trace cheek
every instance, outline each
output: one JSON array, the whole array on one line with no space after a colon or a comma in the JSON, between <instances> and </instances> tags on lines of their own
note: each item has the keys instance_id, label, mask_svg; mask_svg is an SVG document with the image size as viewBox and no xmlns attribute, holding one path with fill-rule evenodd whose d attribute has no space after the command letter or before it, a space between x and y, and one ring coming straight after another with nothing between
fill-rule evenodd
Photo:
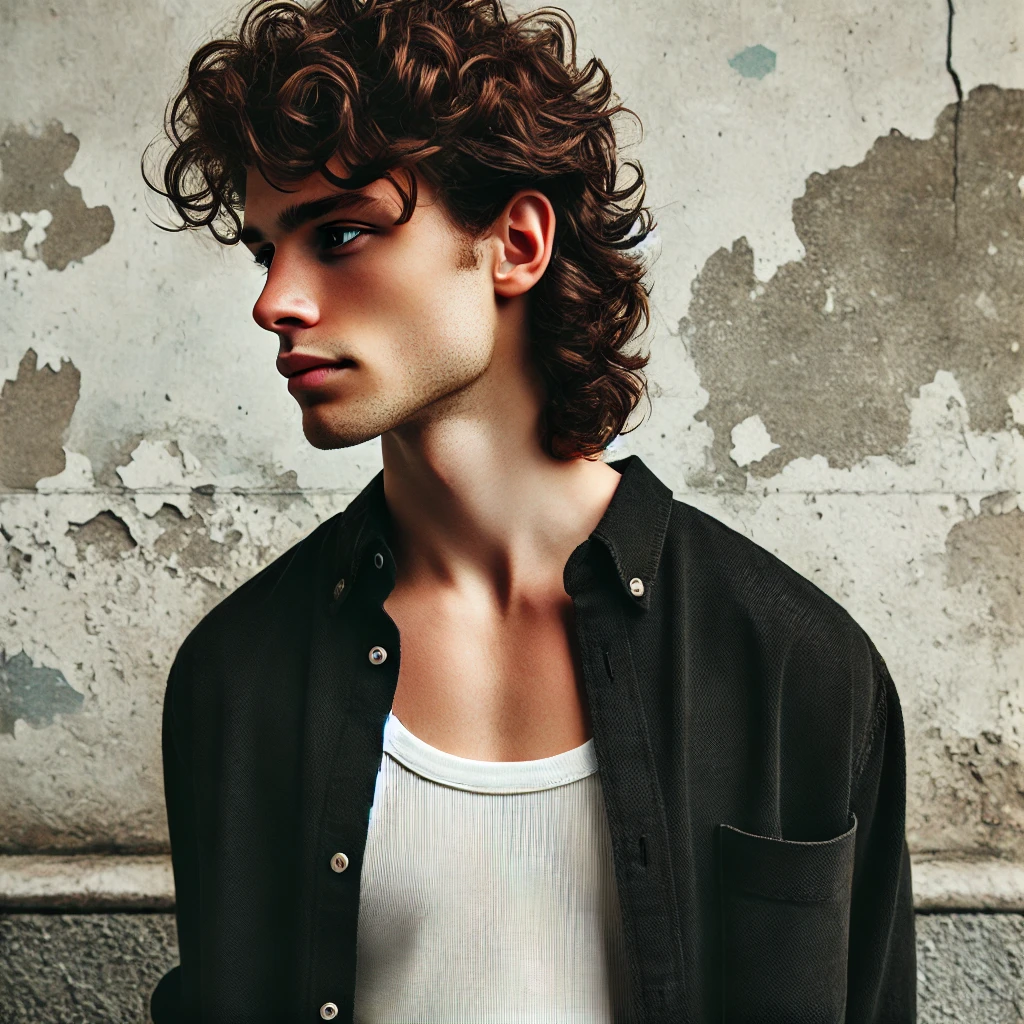
<instances>
[{"instance_id":1,"label":"cheek","mask_svg":"<svg viewBox=\"0 0 1024 1024\"><path fill-rule=\"evenodd\" d=\"M452 360L463 362L489 356L496 327L496 307L490 277L479 270L461 270L427 259L390 267L387 272L354 284L353 295L368 334L374 338L373 351L366 353L371 360L385 360L409 371Z\"/></svg>"}]
</instances>

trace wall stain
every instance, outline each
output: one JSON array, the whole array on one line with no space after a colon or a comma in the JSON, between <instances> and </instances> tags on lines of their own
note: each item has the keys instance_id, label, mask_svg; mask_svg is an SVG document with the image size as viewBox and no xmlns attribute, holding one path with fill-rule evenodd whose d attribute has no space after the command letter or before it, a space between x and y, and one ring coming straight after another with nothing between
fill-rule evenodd
<instances>
[{"instance_id":1,"label":"wall stain","mask_svg":"<svg viewBox=\"0 0 1024 1024\"><path fill-rule=\"evenodd\" d=\"M959 522L949 532L946 538L946 586L955 587L968 583L981 583L990 595L993 618L1017 635L1024 635L1024 513L1018 508L999 514L988 512L983 500L982 514Z\"/></svg>"},{"instance_id":2,"label":"wall stain","mask_svg":"<svg viewBox=\"0 0 1024 1024\"><path fill-rule=\"evenodd\" d=\"M69 361L63 362L57 372L45 365L36 369L37 357L35 351L29 348L21 360L16 379L5 381L0 392L0 486L12 489L31 489L41 478L57 475L64 470L66 462L63 444L80 392L80 371Z\"/></svg>"},{"instance_id":3,"label":"wall stain","mask_svg":"<svg viewBox=\"0 0 1024 1024\"><path fill-rule=\"evenodd\" d=\"M728 62L730 66L744 77L761 79L776 69L776 53L763 45L758 44L746 48L730 58Z\"/></svg>"},{"instance_id":4,"label":"wall stain","mask_svg":"<svg viewBox=\"0 0 1024 1024\"><path fill-rule=\"evenodd\" d=\"M123 552L132 550L137 544L123 520L111 511L105 510L82 524L70 523L66 534L74 540L79 558L85 560L86 548L94 545L104 558L117 560Z\"/></svg>"},{"instance_id":5,"label":"wall stain","mask_svg":"<svg viewBox=\"0 0 1024 1024\"><path fill-rule=\"evenodd\" d=\"M14 735L14 722L20 718L36 729L51 725L55 714L71 714L79 711L84 701L84 695L73 689L60 671L42 665L36 666L23 651L8 659L4 651L0 648L0 734Z\"/></svg>"},{"instance_id":6,"label":"wall stain","mask_svg":"<svg viewBox=\"0 0 1024 1024\"><path fill-rule=\"evenodd\" d=\"M81 260L109 242L115 222L108 206L86 207L80 188L68 184L64 176L77 154L80 144L77 137L65 131L59 121L54 120L47 123L37 137L22 127L8 126L0 138L0 214L5 222L0 233L0 249L24 250L27 257L41 259L50 269L64 270L72 260ZM37 242L39 230L32 234L34 226L43 230L46 236ZM41 215L48 210L49 218Z\"/></svg>"},{"instance_id":7,"label":"wall stain","mask_svg":"<svg viewBox=\"0 0 1024 1024\"><path fill-rule=\"evenodd\" d=\"M805 194L793 202L794 227L807 253L802 260L784 264L766 284L754 278L752 250L744 237L711 255L695 282L689 315L680 321L680 334L693 358L710 402L696 417L712 426L714 438L707 465L691 474L689 484L745 488L746 473L768 478L794 458L824 454L832 467L850 468L869 455L886 455L906 465L910 398L941 369L953 374L965 395L974 431L1004 430L1012 423L1008 397L1024 385L1024 355L1019 337L1024 311L1024 202L1018 182L1024 172L1024 91L980 86L962 103L957 161L952 133L958 104L950 104L939 114L932 139L912 140L895 131L878 139L861 163L808 177ZM758 413L778 448L741 470L729 457L731 428ZM958 166L957 220L954 216L954 166Z\"/></svg>"}]
</instances>

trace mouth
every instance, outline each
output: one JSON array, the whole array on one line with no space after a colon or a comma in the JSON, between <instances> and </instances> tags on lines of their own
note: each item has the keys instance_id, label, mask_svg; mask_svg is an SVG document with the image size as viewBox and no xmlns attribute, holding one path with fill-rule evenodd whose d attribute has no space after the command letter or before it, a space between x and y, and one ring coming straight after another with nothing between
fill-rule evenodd
<instances>
[{"instance_id":1,"label":"mouth","mask_svg":"<svg viewBox=\"0 0 1024 1024\"><path fill-rule=\"evenodd\" d=\"M320 388L333 382L346 371L353 369L355 364L352 360L343 360L338 363L317 365L289 375L287 387L292 394L297 390L307 390Z\"/></svg>"}]
</instances>

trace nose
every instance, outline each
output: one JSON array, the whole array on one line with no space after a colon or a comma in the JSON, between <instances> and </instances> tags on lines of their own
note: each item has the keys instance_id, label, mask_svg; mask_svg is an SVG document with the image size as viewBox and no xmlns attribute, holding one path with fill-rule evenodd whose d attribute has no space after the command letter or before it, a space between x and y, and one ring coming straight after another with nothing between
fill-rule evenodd
<instances>
[{"instance_id":1,"label":"nose","mask_svg":"<svg viewBox=\"0 0 1024 1024\"><path fill-rule=\"evenodd\" d=\"M283 330L314 326L319 321L319 310L312 286L301 267L290 261L280 251L274 255L260 295L253 308L253 318L258 325L268 331L279 333Z\"/></svg>"}]
</instances>

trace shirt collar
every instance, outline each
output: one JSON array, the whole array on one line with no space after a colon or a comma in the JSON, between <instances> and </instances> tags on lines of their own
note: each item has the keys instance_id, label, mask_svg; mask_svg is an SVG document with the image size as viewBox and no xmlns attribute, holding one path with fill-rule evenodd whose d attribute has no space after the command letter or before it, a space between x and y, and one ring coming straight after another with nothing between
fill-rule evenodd
<instances>
[{"instance_id":1,"label":"shirt collar","mask_svg":"<svg viewBox=\"0 0 1024 1024\"><path fill-rule=\"evenodd\" d=\"M622 588L632 604L648 610L657 575L671 511L673 493L635 454L609 463L622 477L605 512L591 536L606 547L614 564ZM336 606L340 606L351 591L358 575L369 559L379 554L390 562L394 527L385 499L383 474L380 470L339 517L334 556L335 578L328 583L330 601ZM636 581L643 585L638 595Z\"/></svg>"},{"instance_id":2,"label":"shirt collar","mask_svg":"<svg viewBox=\"0 0 1024 1024\"><path fill-rule=\"evenodd\" d=\"M645 610L649 608L667 532L673 497L672 492L635 454L608 464L623 476L610 503L592 535L607 548L614 564L621 585L631 602ZM638 579L643 590L637 595L635 588Z\"/></svg>"}]
</instances>

